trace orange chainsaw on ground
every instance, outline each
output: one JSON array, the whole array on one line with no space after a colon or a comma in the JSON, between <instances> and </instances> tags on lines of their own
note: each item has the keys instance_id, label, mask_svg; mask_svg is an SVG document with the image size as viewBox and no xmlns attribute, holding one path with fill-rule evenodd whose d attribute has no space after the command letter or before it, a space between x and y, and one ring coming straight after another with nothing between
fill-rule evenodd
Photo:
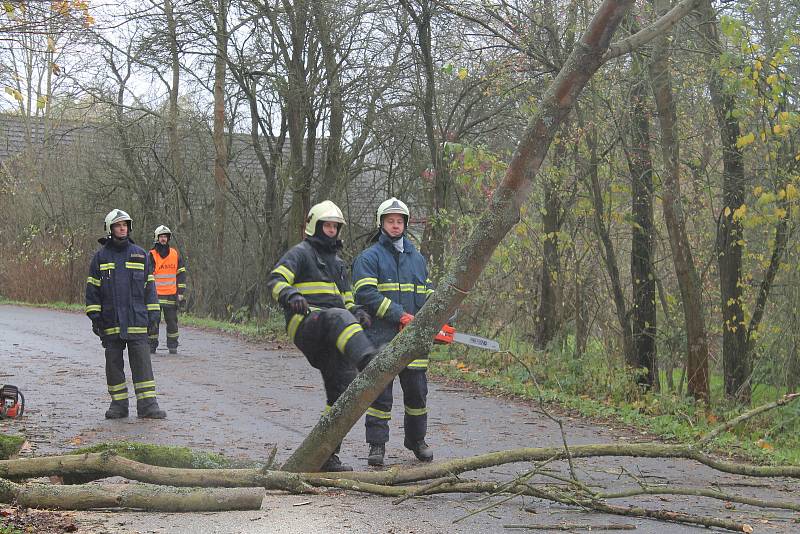
<instances>
[{"instance_id":1,"label":"orange chainsaw on ground","mask_svg":"<svg viewBox=\"0 0 800 534\"><path fill-rule=\"evenodd\" d=\"M492 351L501 351L499 342L478 336L456 332L455 328L446 323L434 338L435 343L442 344L449 344L455 342Z\"/></svg>"},{"instance_id":2,"label":"orange chainsaw on ground","mask_svg":"<svg viewBox=\"0 0 800 534\"><path fill-rule=\"evenodd\" d=\"M24 396L17 386L9 385L3 385L0 389L0 419L7 418L14 418L22 416L24 412Z\"/></svg>"}]
</instances>

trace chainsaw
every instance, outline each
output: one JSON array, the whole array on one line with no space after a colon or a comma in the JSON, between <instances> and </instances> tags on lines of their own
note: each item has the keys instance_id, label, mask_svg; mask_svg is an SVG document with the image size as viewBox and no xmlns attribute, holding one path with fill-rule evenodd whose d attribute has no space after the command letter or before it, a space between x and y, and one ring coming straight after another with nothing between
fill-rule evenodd
<instances>
[{"instance_id":1,"label":"chainsaw","mask_svg":"<svg viewBox=\"0 0 800 534\"><path fill-rule=\"evenodd\" d=\"M22 416L24 411L24 396L17 386L9 385L5 385L0 388L0 419L7 418L14 418Z\"/></svg>"},{"instance_id":2,"label":"chainsaw","mask_svg":"<svg viewBox=\"0 0 800 534\"><path fill-rule=\"evenodd\" d=\"M445 324L434 338L435 343L444 344L449 344L454 342L493 351L501 351L499 342L478 336L456 332L454 328L448 324Z\"/></svg>"}]
</instances>

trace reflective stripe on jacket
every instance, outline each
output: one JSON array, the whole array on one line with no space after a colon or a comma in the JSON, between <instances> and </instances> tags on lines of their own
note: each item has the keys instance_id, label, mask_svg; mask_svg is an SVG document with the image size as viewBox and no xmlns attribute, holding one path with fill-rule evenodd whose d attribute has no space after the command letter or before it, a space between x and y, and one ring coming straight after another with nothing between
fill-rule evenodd
<instances>
[{"instance_id":1,"label":"reflective stripe on jacket","mask_svg":"<svg viewBox=\"0 0 800 534\"><path fill-rule=\"evenodd\" d=\"M425 260L410 241L404 236L402 254L393 246L391 238L382 232L376 242L361 253L356 259L353 266L353 287L356 304L364 306L373 319L371 328L365 331L375 345L387 343L398 333L399 320L403 313L416 314L424 304L429 294L433 292L432 285L428 275Z\"/></svg>"},{"instance_id":2,"label":"reflective stripe on jacket","mask_svg":"<svg viewBox=\"0 0 800 534\"><path fill-rule=\"evenodd\" d=\"M348 273L344 263L335 252L325 250L314 237L307 237L300 243L288 250L270 273L267 284L274 299L285 309L288 300L295 294L303 294L311 308L345 308L352 311L354 304ZM288 326L293 315L287 311L285 316ZM296 330L297 324L294 324L292 329Z\"/></svg>"},{"instance_id":3,"label":"reflective stripe on jacket","mask_svg":"<svg viewBox=\"0 0 800 534\"><path fill-rule=\"evenodd\" d=\"M151 272L151 256L129 239L126 246L119 249L112 246L111 238L103 241L104 246L96 252L91 262L86 287L86 313L93 321L97 321L104 336L117 335L123 339L146 337L149 324L159 318L159 306Z\"/></svg>"}]
</instances>

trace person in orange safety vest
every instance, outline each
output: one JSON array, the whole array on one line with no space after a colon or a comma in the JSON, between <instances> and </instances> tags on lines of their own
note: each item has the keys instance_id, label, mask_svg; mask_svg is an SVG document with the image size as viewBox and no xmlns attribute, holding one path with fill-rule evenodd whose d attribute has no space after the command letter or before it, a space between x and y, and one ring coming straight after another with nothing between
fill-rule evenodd
<instances>
[{"instance_id":1,"label":"person in orange safety vest","mask_svg":"<svg viewBox=\"0 0 800 534\"><path fill-rule=\"evenodd\" d=\"M178 345L178 308L183 304L186 287L186 269L181 256L175 248L169 246L172 233L166 225L160 225L154 231L154 244L150 252L153 261L155 285L160 308L160 315L164 317L167 332L166 337L169 354L176 354ZM159 343L159 326L161 321L159 316L159 321L154 323L149 332L150 352L154 355Z\"/></svg>"}]
</instances>

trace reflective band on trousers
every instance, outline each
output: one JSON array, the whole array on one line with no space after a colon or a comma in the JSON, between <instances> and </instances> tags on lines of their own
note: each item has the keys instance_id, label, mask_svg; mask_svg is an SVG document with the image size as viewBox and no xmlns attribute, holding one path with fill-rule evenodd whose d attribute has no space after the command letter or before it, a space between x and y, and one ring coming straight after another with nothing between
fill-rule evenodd
<instances>
[{"instance_id":1,"label":"reflective band on trousers","mask_svg":"<svg viewBox=\"0 0 800 534\"><path fill-rule=\"evenodd\" d=\"M412 408L408 406L405 406L405 413L410 416L420 416L425 415L428 413L428 409L426 407L420 408Z\"/></svg>"},{"instance_id":2,"label":"reflective band on trousers","mask_svg":"<svg viewBox=\"0 0 800 534\"><path fill-rule=\"evenodd\" d=\"M341 332L337 339L336 346L340 353L345 354L345 350L347 342L356 334L363 331L362 327L357 323L348 326Z\"/></svg>"},{"instance_id":3,"label":"reflective band on trousers","mask_svg":"<svg viewBox=\"0 0 800 534\"><path fill-rule=\"evenodd\" d=\"M370 407L366 411L366 415L374 417L379 419L390 420L391 418L391 413Z\"/></svg>"},{"instance_id":4,"label":"reflective band on trousers","mask_svg":"<svg viewBox=\"0 0 800 534\"><path fill-rule=\"evenodd\" d=\"M287 325L287 332L290 339L294 342L294 339L297 329L304 318L304 315L294 314L290 319Z\"/></svg>"}]
</instances>

